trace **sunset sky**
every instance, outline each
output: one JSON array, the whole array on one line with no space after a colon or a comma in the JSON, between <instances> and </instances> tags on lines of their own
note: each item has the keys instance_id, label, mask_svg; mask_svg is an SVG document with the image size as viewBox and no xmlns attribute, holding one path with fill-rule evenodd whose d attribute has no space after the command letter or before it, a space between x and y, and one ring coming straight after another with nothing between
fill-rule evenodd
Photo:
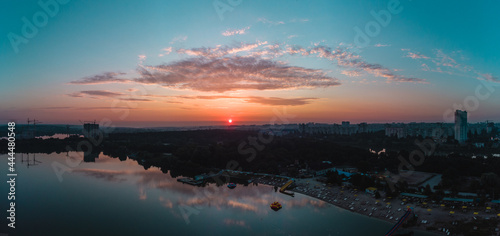
<instances>
[{"instance_id":1,"label":"sunset sky","mask_svg":"<svg viewBox=\"0 0 500 236\"><path fill-rule=\"evenodd\" d=\"M450 109L464 109L469 111L469 122L500 121L500 30L499 1L480 1L481 4L463 1L339 1L251 1L247 0L193 1L55 1L41 0L58 5L41 6L37 1L2 1L0 9L0 34L2 38L0 48L0 122L16 121L22 123L28 118L35 118L45 123L79 124L78 120L110 120L117 125L133 127L226 124L230 118L233 124L245 124L278 122L284 113L292 123L305 122L338 123L342 121L377 123L382 122L443 122L443 114Z\"/></svg>"}]
</instances>

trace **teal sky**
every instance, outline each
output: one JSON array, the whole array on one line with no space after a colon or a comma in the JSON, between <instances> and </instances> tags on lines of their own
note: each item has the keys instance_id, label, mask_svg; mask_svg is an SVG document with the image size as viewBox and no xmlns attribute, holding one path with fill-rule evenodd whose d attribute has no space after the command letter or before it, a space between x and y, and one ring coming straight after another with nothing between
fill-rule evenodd
<instances>
[{"instance_id":1,"label":"teal sky","mask_svg":"<svg viewBox=\"0 0 500 236\"><path fill-rule=\"evenodd\" d=\"M109 118L118 124L134 126L163 125L178 122L215 122L231 118L242 123L267 122L273 117L273 109L286 109L295 116L294 122L321 122L332 123L347 120L354 122L442 122L444 113L450 109L462 108L469 111L469 121L500 120L500 67L499 1L376 1L167 1L42 1L50 4L49 15L37 1L2 1L0 9L0 82L0 121L24 121L29 117L35 117L47 123L76 123L80 120ZM32 23L40 25L35 27L38 32L27 35L25 19ZM366 36L358 36L357 27ZM380 15L381 22L371 12Z\"/></svg>"}]
</instances>

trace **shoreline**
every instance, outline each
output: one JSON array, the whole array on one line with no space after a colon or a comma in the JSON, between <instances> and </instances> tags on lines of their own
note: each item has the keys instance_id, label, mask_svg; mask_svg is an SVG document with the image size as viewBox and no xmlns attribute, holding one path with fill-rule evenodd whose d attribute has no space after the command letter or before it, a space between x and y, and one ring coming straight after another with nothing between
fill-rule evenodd
<instances>
[{"instance_id":1,"label":"shoreline","mask_svg":"<svg viewBox=\"0 0 500 236\"><path fill-rule=\"evenodd\" d=\"M456 222L468 222L478 218L499 218L495 213L490 214L471 211L465 208L460 213L460 209L455 209L456 213L451 214L446 207L432 203L422 202L415 202L400 196L396 198L385 198L375 199L372 195L356 189L344 189L338 186L328 186L315 180L315 178L307 179L296 179L294 188L286 191L304 195L330 204L348 211L394 224L403 216L408 206L412 207L414 212L419 216L415 225L399 229L431 232L437 235L446 235L442 228L449 229ZM253 179L254 183L280 187L288 181L287 179L278 179L271 177L258 177ZM492 235L498 235L498 232L492 231ZM500 228L500 223L495 227Z\"/></svg>"}]
</instances>

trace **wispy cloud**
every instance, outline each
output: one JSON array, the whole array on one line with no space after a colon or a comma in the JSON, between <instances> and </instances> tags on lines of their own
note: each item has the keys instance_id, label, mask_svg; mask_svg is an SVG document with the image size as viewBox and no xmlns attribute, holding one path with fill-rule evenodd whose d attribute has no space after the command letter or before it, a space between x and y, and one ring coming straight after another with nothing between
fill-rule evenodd
<instances>
[{"instance_id":1,"label":"wispy cloud","mask_svg":"<svg viewBox=\"0 0 500 236\"><path fill-rule=\"evenodd\" d=\"M363 74L359 71L353 70L344 70L340 73L350 77L357 77L362 75Z\"/></svg>"},{"instance_id":2,"label":"wispy cloud","mask_svg":"<svg viewBox=\"0 0 500 236\"><path fill-rule=\"evenodd\" d=\"M236 96L214 95L209 95L207 96L178 96L178 98L187 99L202 99L206 100L225 99L239 99L245 102L250 103L254 103L263 105L278 106L298 106L303 105L310 104L311 100L314 100L318 98L305 97L307 98L288 98L270 97L250 96L242 97Z\"/></svg>"},{"instance_id":3,"label":"wispy cloud","mask_svg":"<svg viewBox=\"0 0 500 236\"><path fill-rule=\"evenodd\" d=\"M248 31L250 28L250 26L249 26L241 29L229 29L222 33L223 36L229 36L245 34L247 29Z\"/></svg>"},{"instance_id":4,"label":"wispy cloud","mask_svg":"<svg viewBox=\"0 0 500 236\"><path fill-rule=\"evenodd\" d=\"M415 53L408 51L406 56L404 57L408 57L414 59L430 59L430 58L424 55L419 53Z\"/></svg>"},{"instance_id":5,"label":"wispy cloud","mask_svg":"<svg viewBox=\"0 0 500 236\"><path fill-rule=\"evenodd\" d=\"M65 110L70 109L73 107L65 106L62 106L58 107L43 107L38 109L49 110Z\"/></svg>"},{"instance_id":6,"label":"wispy cloud","mask_svg":"<svg viewBox=\"0 0 500 236\"><path fill-rule=\"evenodd\" d=\"M488 81L495 82L500 82L500 81L499 77L496 77L489 73L485 73L485 74L478 73L478 79L484 79Z\"/></svg>"},{"instance_id":7,"label":"wispy cloud","mask_svg":"<svg viewBox=\"0 0 500 236\"><path fill-rule=\"evenodd\" d=\"M101 97L115 97L124 95L123 93L107 91L108 90L85 90L87 91L82 91L69 94L67 94L68 96L73 97L83 97L86 95L88 95L92 97L92 98Z\"/></svg>"},{"instance_id":8,"label":"wispy cloud","mask_svg":"<svg viewBox=\"0 0 500 236\"><path fill-rule=\"evenodd\" d=\"M273 21L269 20L266 18L258 18L257 21L271 26L271 25L273 26L286 24L285 23L284 21Z\"/></svg>"},{"instance_id":9,"label":"wispy cloud","mask_svg":"<svg viewBox=\"0 0 500 236\"><path fill-rule=\"evenodd\" d=\"M44 107L38 108L36 109L49 110L109 110L110 108L109 106L97 107L80 107L75 106L71 107ZM132 108L125 106L114 106L113 109L139 109L137 108Z\"/></svg>"},{"instance_id":10,"label":"wispy cloud","mask_svg":"<svg viewBox=\"0 0 500 236\"><path fill-rule=\"evenodd\" d=\"M114 97L124 95L123 93L107 91L108 90L85 90L87 91L82 91L79 93L83 94L95 96L112 97Z\"/></svg>"},{"instance_id":11,"label":"wispy cloud","mask_svg":"<svg viewBox=\"0 0 500 236\"><path fill-rule=\"evenodd\" d=\"M109 110L110 108L110 106L105 106L103 107L75 107L72 109L81 110ZM138 108L133 108L126 106L113 106L112 109L118 109L133 110L140 109Z\"/></svg>"},{"instance_id":12,"label":"wispy cloud","mask_svg":"<svg viewBox=\"0 0 500 236\"><path fill-rule=\"evenodd\" d=\"M498 78L488 73L482 73L474 69L472 66L465 64L467 62L463 62L468 59L463 55L461 50L456 50L451 52L451 54L445 52L441 49L433 49L433 57L426 56L420 53L413 53L411 49L403 48L405 49L400 49L408 54L404 56L414 59L420 60L422 59L427 60L426 63L421 63L420 66L423 71L432 72L451 75L456 76L479 79L480 80L486 80L496 82L500 82Z\"/></svg>"},{"instance_id":13,"label":"wispy cloud","mask_svg":"<svg viewBox=\"0 0 500 236\"><path fill-rule=\"evenodd\" d=\"M148 99L132 98L120 98L120 100L126 101L130 101L145 102L152 101L154 100Z\"/></svg>"},{"instance_id":14,"label":"wispy cloud","mask_svg":"<svg viewBox=\"0 0 500 236\"><path fill-rule=\"evenodd\" d=\"M405 82L426 83L426 79L415 78L411 77L407 77L393 73L391 70L379 64L373 63L369 63L363 60L360 56L353 53L348 50L348 48L340 47L334 50L328 47L324 46L317 46L309 51L310 54L315 54L320 57L330 59L328 60L336 61L339 66L348 68L352 68L356 70L360 70L373 75L377 77L382 77L387 79L387 82Z\"/></svg>"},{"instance_id":15,"label":"wispy cloud","mask_svg":"<svg viewBox=\"0 0 500 236\"><path fill-rule=\"evenodd\" d=\"M421 65L423 71L430 71L430 69L428 65L424 63L424 64Z\"/></svg>"},{"instance_id":16,"label":"wispy cloud","mask_svg":"<svg viewBox=\"0 0 500 236\"><path fill-rule=\"evenodd\" d=\"M166 47L168 48L164 48L162 49L162 53L161 53L157 56L162 57L166 55L169 55L172 51L172 47Z\"/></svg>"},{"instance_id":17,"label":"wispy cloud","mask_svg":"<svg viewBox=\"0 0 500 236\"><path fill-rule=\"evenodd\" d=\"M376 44L373 46L378 47L388 47L392 45L388 44L382 44L378 43L380 44Z\"/></svg>"},{"instance_id":18,"label":"wispy cloud","mask_svg":"<svg viewBox=\"0 0 500 236\"><path fill-rule=\"evenodd\" d=\"M193 56L197 56L209 58L219 57L223 57L230 54L234 54L242 52L247 52L252 50L262 45L268 44L266 40L265 42L247 43L241 43L237 45L233 46L223 46L219 45L215 47L207 47L187 49L177 49L177 53L181 54L185 54Z\"/></svg>"},{"instance_id":19,"label":"wispy cloud","mask_svg":"<svg viewBox=\"0 0 500 236\"><path fill-rule=\"evenodd\" d=\"M250 97L245 100L246 101L252 103L256 103L264 105L279 106L296 106L309 104L311 99L312 100L316 99L318 98L284 98L272 97L268 98L262 97Z\"/></svg>"},{"instance_id":20,"label":"wispy cloud","mask_svg":"<svg viewBox=\"0 0 500 236\"><path fill-rule=\"evenodd\" d=\"M78 84L87 85L94 84L113 83L120 83L129 82L130 80L118 78L118 76L123 75L127 74L126 73L112 72L107 72L89 77L85 77L81 79L69 82L71 83L69 84Z\"/></svg>"},{"instance_id":21,"label":"wispy cloud","mask_svg":"<svg viewBox=\"0 0 500 236\"><path fill-rule=\"evenodd\" d=\"M180 35L182 36L178 36L172 39L170 43L171 44L173 44L186 41L188 37L184 35Z\"/></svg>"}]
</instances>

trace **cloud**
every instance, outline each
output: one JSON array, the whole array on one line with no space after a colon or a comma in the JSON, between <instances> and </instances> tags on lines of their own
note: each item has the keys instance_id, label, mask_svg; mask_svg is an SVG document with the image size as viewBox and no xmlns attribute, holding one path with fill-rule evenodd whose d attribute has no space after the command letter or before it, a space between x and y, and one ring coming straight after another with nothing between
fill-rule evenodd
<instances>
[{"instance_id":1,"label":"cloud","mask_svg":"<svg viewBox=\"0 0 500 236\"><path fill-rule=\"evenodd\" d=\"M179 43L177 42L182 42L186 41L188 37L186 36L178 36L174 38L173 38L171 42L170 43L170 44Z\"/></svg>"},{"instance_id":2,"label":"cloud","mask_svg":"<svg viewBox=\"0 0 500 236\"><path fill-rule=\"evenodd\" d=\"M291 39L299 36L297 35L290 35L286 38Z\"/></svg>"},{"instance_id":3,"label":"cloud","mask_svg":"<svg viewBox=\"0 0 500 236\"><path fill-rule=\"evenodd\" d=\"M478 79L483 80L485 80L495 82L500 82L500 79L498 77L494 77L492 74L488 73L483 74L479 73L478 72L479 76Z\"/></svg>"},{"instance_id":4,"label":"cloud","mask_svg":"<svg viewBox=\"0 0 500 236\"><path fill-rule=\"evenodd\" d=\"M107 106L103 107L42 107L37 109L48 110L109 110L110 108L115 109L139 109L137 108L132 108L125 106L115 106L113 107Z\"/></svg>"},{"instance_id":5,"label":"cloud","mask_svg":"<svg viewBox=\"0 0 500 236\"><path fill-rule=\"evenodd\" d=\"M124 101L141 102L145 102L154 101L154 100L142 98L125 97L125 98L120 96L122 96L127 95L126 94L118 92L114 92L105 90L89 90L85 91L82 91L69 94L67 94L67 96L74 97L83 97L90 96L90 98L94 98L95 99L103 97L114 98ZM107 107L108 110L111 107ZM117 108L116 109L120 109L121 108ZM114 106L113 109L115 109L115 108ZM131 89L127 90L128 91Z\"/></svg>"},{"instance_id":6,"label":"cloud","mask_svg":"<svg viewBox=\"0 0 500 236\"><path fill-rule=\"evenodd\" d=\"M333 51L331 48L324 46L318 46L307 52L310 54L314 54L322 58L326 58L333 61L336 61L339 66L364 71L377 77L382 77L387 79L387 82L405 82L426 83L425 79L407 77L395 74L387 68L379 64L370 63L366 62L358 55L356 55L348 50L349 49L343 47L339 47Z\"/></svg>"},{"instance_id":7,"label":"cloud","mask_svg":"<svg viewBox=\"0 0 500 236\"><path fill-rule=\"evenodd\" d=\"M124 95L123 93L107 91L108 90L88 90L84 91L80 91L81 94L96 96L110 97L114 97Z\"/></svg>"},{"instance_id":8,"label":"cloud","mask_svg":"<svg viewBox=\"0 0 500 236\"><path fill-rule=\"evenodd\" d=\"M178 98L187 99L204 99L208 100L223 99L240 99L246 102L251 103L255 103L264 105L279 106L296 106L309 104L310 100L314 100L318 98L290 98L268 97L251 96L245 97L232 96L218 95L213 95L209 96L178 96Z\"/></svg>"},{"instance_id":9,"label":"cloud","mask_svg":"<svg viewBox=\"0 0 500 236\"><path fill-rule=\"evenodd\" d=\"M463 54L461 50L457 50L453 51L449 54L440 49L433 49L434 56L430 57L423 55L419 53L414 53L409 49L401 49L402 51L406 51L407 55L404 56L414 59L423 59L430 60L430 63L421 63L420 66L423 71L435 72L438 73L470 78L473 78L481 80L487 80L495 82L500 82L497 77L495 77L490 74L486 73L482 73L476 70L472 66L464 64L463 61L468 60Z\"/></svg>"},{"instance_id":10,"label":"cloud","mask_svg":"<svg viewBox=\"0 0 500 236\"><path fill-rule=\"evenodd\" d=\"M91 96L91 98L108 97L115 97L124 95L123 93L107 91L108 90L88 90L86 91L82 91L69 94L67 94L67 96L74 97L80 97Z\"/></svg>"},{"instance_id":11,"label":"cloud","mask_svg":"<svg viewBox=\"0 0 500 236\"><path fill-rule=\"evenodd\" d=\"M138 56L138 60L139 60L138 64L140 65L144 64L143 63L147 58L147 56L143 54L139 55Z\"/></svg>"},{"instance_id":12,"label":"cloud","mask_svg":"<svg viewBox=\"0 0 500 236\"><path fill-rule=\"evenodd\" d=\"M164 48L162 49L163 53L162 53L157 56L162 57L166 55L169 55L172 51L172 47L166 47L168 48Z\"/></svg>"},{"instance_id":13,"label":"cloud","mask_svg":"<svg viewBox=\"0 0 500 236\"><path fill-rule=\"evenodd\" d=\"M287 62L276 59L287 56L324 58L331 61L343 69L342 74L349 76L360 76L365 73L378 77L385 78L387 82L408 82L425 83L425 79L415 78L396 74L395 71L378 64L366 62L361 56L350 51L350 46L340 46L334 49L323 45L304 47L297 45L289 45L282 43L270 44L266 41L262 42L258 41L254 43L238 43L231 45L218 45L214 47L180 48L174 51L178 54L183 54L189 56L187 58L159 65L150 65L146 66L140 65L137 69L138 76L133 79L121 79L110 73L82 79L71 83L84 84L91 84L117 82L133 82L145 84L153 84L176 90L189 90L207 92L216 92L220 93L239 90L283 90L323 88L341 85L339 80L323 70L291 65ZM258 102L262 104L280 104L299 105L306 104L310 101L304 98L291 100L264 98L247 98L247 101ZM77 93L69 95L78 97L83 95ZM170 46L166 51L172 51Z\"/></svg>"},{"instance_id":14,"label":"cloud","mask_svg":"<svg viewBox=\"0 0 500 236\"><path fill-rule=\"evenodd\" d=\"M43 107L38 109L49 110L65 110L73 108L71 107L67 107L64 106L60 107Z\"/></svg>"},{"instance_id":15,"label":"cloud","mask_svg":"<svg viewBox=\"0 0 500 236\"><path fill-rule=\"evenodd\" d=\"M264 105L279 106L294 106L305 105L310 103L310 100L316 99L318 98L284 98L272 97L268 98L260 97L250 97L244 100L251 103L256 103Z\"/></svg>"},{"instance_id":16,"label":"cloud","mask_svg":"<svg viewBox=\"0 0 500 236\"><path fill-rule=\"evenodd\" d=\"M72 109L83 110L109 110L110 108L115 110L119 109L130 110L135 110L140 108L133 108L126 106L108 106L106 107L76 107Z\"/></svg>"},{"instance_id":17,"label":"cloud","mask_svg":"<svg viewBox=\"0 0 500 236\"><path fill-rule=\"evenodd\" d=\"M423 71L430 71L430 69L428 65L424 63L424 64L421 65Z\"/></svg>"},{"instance_id":18,"label":"cloud","mask_svg":"<svg viewBox=\"0 0 500 236\"><path fill-rule=\"evenodd\" d=\"M357 77L362 75L363 74L359 71L353 70L344 70L340 73L350 77Z\"/></svg>"},{"instance_id":19,"label":"cloud","mask_svg":"<svg viewBox=\"0 0 500 236\"><path fill-rule=\"evenodd\" d=\"M221 99L232 99L236 98L239 99L243 97L227 96L221 95L203 96L190 96L180 95L182 96L178 96L178 98L187 99L204 99L208 100Z\"/></svg>"},{"instance_id":20,"label":"cloud","mask_svg":"<svg viewBox=\"0 0 500 236\"><path fill-rule=\"evenodd\" d=\"M143 102L154 101L149 99L148 99L132 98L122 98L119 100L128 101L136 101Z\"/></svg>"},{"instance_id":21,"label":"cloud","mask_svg":"<svg viewBox=\"0 0 500 236\"><path fill-rule=\"evenodd\" d=\"M217 57L223 57L227 55L250 51L262 45L267 44L267 41L263 42L260 42L248 44L246 43L240 43L239 45L231 46L222 46L218 45L217 47L207 47L188 49L178 49L176 53L182 54L186 54L192 56L197 56L210 58Z\"/></svg>"},{"instance_id":22,"label":"cloud","mask_svg":"<svg viewBox=\"0 0 500 236\"><path fill-rule=\"evenodd\" d=\"M229 29L222 33L223 36L231 36L245 34L246 32L246 30L250 29L250 26L240 29Z\"/></svg>"},{"instance_id":23,"label":"cloud","mask_svg":"<svg viewBox=\"0 0 500 236\"><path fill-rule=\"evenodd\" d=\"M387 47L392 45L388 44L382 44L378 43L380 44L376 44L373 46L378 47Z\"/></svg>"},{"instance_id":24,"label":"cloud","mask_svg":"<svg viewBox=\"0 0 500 236\"><path fill-rule=\"evenodd\" d=\"M430 59L430 58L424 55L423 54L410 52L409 50L405 50L403 51L407 51L407 55L404 57L408 57L414 59Z\"/></svg>"},{"instance_id":25,"label":"cloud","mask_svg":"<svg viewBox=\"0 0 500 236\"><path fill-rule=\"evenodd\" d=\"M128 82L131 80L117 78L119 77L117 76L124 75L127 73L113 72L106 72L101 74L92 76L90 77L85 77L81 79L69 82L71 83L69 84L83 84L88 85L93 84L114 83L119 83Z\"/></svg>"},{"instance_id":26,"label":"cloud","mask_svg":"<svg viewBox=\"0 0 500 236\"><path fill-rule=\"evenodd\" d=\"M67 94L67 96L74 97L83 97L83 94L79 93L70 93L72 94Z\"/></svg>"},{"instance_id":27,"label":"cloud","mask_svg":"<svg viewBox=\"0 0 500 236\"><path fill-rule=\"evenodd\" d=\"M197 57L158 66L152 66L143 68L139 68L140 78L135 79L136 82L147 84L157 84L174 89L184 89L208 92L221 92L240 90L268 90L310 88L328 87L340 85L340 82L335 78L329 76L321 70L292 66L257 57L245 57L241 56L217 57L207 55L204 57ZM213 48L207 48L202 54L213 51Z\"/></svg>"},{"instance_id":28,"label":"cloud","mask_svg":"<svg viewBox=\"0 0 500 236\"><path fill-rule=\"evenodd\" d=\"M258 18L257 21L271 26L271 25L275 26L276 25L282 25L286 23L282 21L271 21L265 18Z\"/></svg>"}]
</instances>

